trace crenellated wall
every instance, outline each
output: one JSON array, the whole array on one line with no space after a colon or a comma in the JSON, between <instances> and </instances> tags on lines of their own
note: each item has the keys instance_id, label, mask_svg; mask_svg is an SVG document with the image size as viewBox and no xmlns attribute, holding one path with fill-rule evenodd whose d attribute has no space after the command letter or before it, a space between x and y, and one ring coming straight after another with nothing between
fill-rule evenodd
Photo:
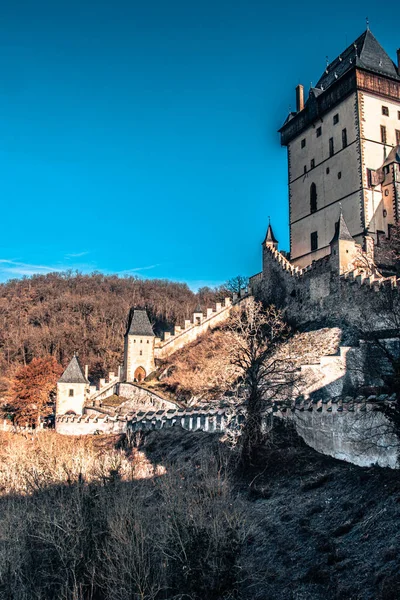
<instances>
[{"instance_id":1,"label":"crenellated wall","mask_svg":"<svg viewBox=\"0 0 400 600\"><path fill-rule=\"evenodd\" d=\"M348 397L341 397L333 399L308 400L300 399L294 403L289 402L274 403L266 413L264 418L269 424L272 417L291 420L299 434L306 443L321 453L362 466L377 464L384 467L398 468L398 455L399 443L383 413L378 410L379 406L390 403L394 399L387 396L371 396L367 398L361 396L356 398ZM172 427L181 427L190 431L223 432L229 428L236 428L243 423L244 417L242 413L235 414L231 407L218 409L205 407L201 409L179 409L140 411L123 416L89 415L82 417L74 415L57 417L56 422L57 432L68 435L84 435L98 433L128 433Z\"/></svg>"},{"instance_id":2,"label":"crenellated wall","mask_svg":"<svg viewBox=\"0 0 400 600\"><path fill-rule=\"evenodd\" d=\"M363 264L341 274L332 255L327 256L302 269L293 267L281 253L274 248L266 247L263 253L263 271L250 278L250 291L256 298L286 309L287 317L298 326L311 322L320 322L324 320L330 323L344 321L359 328L363 325L374 330L387 329L390 318L385 309L385 293L390 289L393 302L400 310L400 282L394 277L385 278L376 272L367 276L368 271Z\"/></svg>"},{"instance_id":3,"label":"crenellated wall","mask_svg":"<svg viewBox=\"0 0 400 600\"><path fill-rule=\"evenodd\" d=\"M322 405L320 410L297 410L292 413L292 418L297 431L307 444L319 452L363 467L376 464L382 467L398 468L399 441L383 413L373 410L373 404L363 403L357 404L353 398L346 398L338 404L332 403Z\"/></svg>"},{"instance_id":4,"label":"crenellated wall","mask_svg":"<svg viewBox=\"0 0 400 600\"><path fill-rule=\"evenodd\" d=\"M224 303L216 303L215 311L213 308L207 308L205 316L203 313L194 313L193 321L189 320L185 321L184 327L179 326L175 326L174 335L167 333L164 334L164 340L156 340L155 349L155 358L162 359L167 357L188 344L194 341L200 336L209 330L217 327L227 320L229 317L232 306L239 303L245 299L247 295L244 291L241 297L234 296L233 301L229 298L225 298Z\"/></svg>"}]
</instances>

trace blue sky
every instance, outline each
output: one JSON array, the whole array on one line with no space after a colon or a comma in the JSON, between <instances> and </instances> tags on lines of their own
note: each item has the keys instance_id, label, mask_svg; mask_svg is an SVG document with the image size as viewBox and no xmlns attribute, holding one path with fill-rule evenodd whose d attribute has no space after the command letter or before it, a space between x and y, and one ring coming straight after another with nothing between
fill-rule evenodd
<instances>
[{"instance_id":1,"label":"blue sky","mask_svg":"<svg viewBox=\"0 0 400 600\"><path fill-rule=\"evenodd\" d=\"M317 81L324 68L326 55L332 59L365 30L365 16L369 16L372 32L393 58L400 43L397 22L375 2L302 3L289 1L275 4L253 0L151 1L16 1L3 4L0 44L0 140L2 219L0 261L0 280L55 270L73 269L166 278L187 282L194 288L203 284L216 285L239 273L250 275L260 270L260 245L270 216L282 249L288 247L286 150L280 147L277 130L295 104L294 86Z\"/></svg>"}]
</instances>

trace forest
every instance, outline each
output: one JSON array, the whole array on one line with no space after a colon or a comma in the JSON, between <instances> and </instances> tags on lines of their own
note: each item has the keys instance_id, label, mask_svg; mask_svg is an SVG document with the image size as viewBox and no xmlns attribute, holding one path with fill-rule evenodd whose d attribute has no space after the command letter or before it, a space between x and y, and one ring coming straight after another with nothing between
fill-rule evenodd
<instances>
[{"instance_id":1,"label":"forest","mask_svg":"<svg viewBox=\"0 0 400 600\"><path fill-rule=\"evenodd\" d=\"M3 390L7 381L21 365L29 364L33 358L52 356L64 367L75 351L83 364L88 364L90 372L95 380L107 374L109 370L116 370L123 358L123 341L128 313L131 307L146 308L157 335L190 317L199 302L203 310L229 293L224 287L216 289L202 288L195 294L186 284L157 279L142 279L135 277L121 277L96 273L85 275L75 272L42 274L22 279L9 281L0 285L0 374Z\"/></svg>"}]
</instances>

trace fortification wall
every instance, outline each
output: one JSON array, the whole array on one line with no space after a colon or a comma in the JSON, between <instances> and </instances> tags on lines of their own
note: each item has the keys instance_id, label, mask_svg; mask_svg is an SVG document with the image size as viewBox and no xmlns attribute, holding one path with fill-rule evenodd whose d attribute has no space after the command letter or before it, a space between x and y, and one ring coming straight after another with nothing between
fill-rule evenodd
<instances>
[{"instance_id":1,"label":"fortification wall","mask_svg":"<svg viewBox=\"0 0 400 600\"><path fill-rule=\"evenodd\" d=\"M126 420L111 417L107 415L99 415L69 416L65 415L63 416L56 417L55 428L57 433L64 435L91 435L99 433L109 434L126 433Z\"/></svg>"},{"instance_id":2,"label":"fortification wall","mask_svg":"<svg viewBox=\"0 0 400 600\"><path fill-rule=\"evenodd\" d=\"M268 425L273 417L288 419L294 423L297 431L307 444L319 452L361 466L379 465L383 467L398 468L398 440L384 414L375 410L378 404L391 401L387 396L367 398L342 398L326 401L301 401L289 406L275 404L266 412L265 421ZM56 432L66 435L77 435L123 433L133 434L137 432L178 426L191 431L222 432L229 428L238 428L244 419L242 414L234 415L231 409L206 409L137 411L135 414L112 418L107 415L92 416L64 416L56 418Z\"/></svg>"},{"instance_id":3,"label":"fortification wall","mask_svg":"<svg viewBox=\"0 0 400 600\"><path fill-rule=\"evenodd\" d=\"M300 326L310 322L326 322L332 324L343 322L362 329L375 330L390 329L393 310L400 311L400 299L399 288L395 279L372 276L367 277L358 269L340 276L333 266L330 255L303 269L296 269L277 251L265 247L262 277L258 274L250 280L251 291L256 298L286 309L287 316L295 325Z\"/></svg>"},{"instance_id":4,"label":"fortification wall","mask_svg":"<svg viewBox=\"0 0 400 600\"><path fill-rule=\"evenodd\" d=\"M117 392L120 397L128 400L120 406L131 406L132 408L136 405L144 408L160 410L175 409L177 408L177 404L162 397L149 390L134 384L128 383L119 383L117 386Z\"/></svg>"},{"instance_id":5,"label":"fortification wall","mask_svg":"<svg viewBox=\"0 0 400 600\"><path fill-rule=\"evenodd\" d=\"M350 410L346 410L334 404L328 408L324 406L320 412L314 410L308 411L293 411L292 418L297 431L306 443L320 453L364 467L376 464L382 467L398 468L398 448L399 442L383 413L370 410L362 410L350 405Z\"/></svg>"},{"instance_id":6,"label":"fortification wall","mask_svg":"<svg viewBox=\"0 0 400 600\"><path fill-rule=\"evenodd\" d=\"M228 319L232 305L240 302L245 299L244 295L242 298L234 299L233 304L230 298L225 298L224 303L217 303L215 310L208 307L206 317L199 313L195 313L195 317L194 322L189 321L185 321L184 329L176 325L174 335L165 334L165 339L157 343L154 350L155 358L162 359L167 357L188 344L194 341L200 336L205 333L210 329L216 328Z\"/></svg>"}]
</instances>

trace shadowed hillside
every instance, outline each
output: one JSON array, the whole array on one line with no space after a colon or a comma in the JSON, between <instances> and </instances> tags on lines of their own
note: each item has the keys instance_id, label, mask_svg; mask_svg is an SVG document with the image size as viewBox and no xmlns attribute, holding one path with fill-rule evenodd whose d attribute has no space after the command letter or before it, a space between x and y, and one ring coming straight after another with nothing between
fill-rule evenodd
<instances>
[{"instance_id":1,"label":"shadowed hillside","mask_svg":"<svg viewBox=\"0 0 400 600\"><path fill-rule=\"evenodd\" d=\"M320 455L302 443L290 429L277 427L265 448L260 451L257 462L246 474L236 471L235 454L217 434L191 433L178 428L145 434L138 439L138 447L128 445L124 437L67 438L48 431L31 438L1 433L0 439L0 600L62 599L69 600L270 600L395 600L399 597L400 499L399 472L380 468L361 468Z\"/></svg>"}]
</instances>

